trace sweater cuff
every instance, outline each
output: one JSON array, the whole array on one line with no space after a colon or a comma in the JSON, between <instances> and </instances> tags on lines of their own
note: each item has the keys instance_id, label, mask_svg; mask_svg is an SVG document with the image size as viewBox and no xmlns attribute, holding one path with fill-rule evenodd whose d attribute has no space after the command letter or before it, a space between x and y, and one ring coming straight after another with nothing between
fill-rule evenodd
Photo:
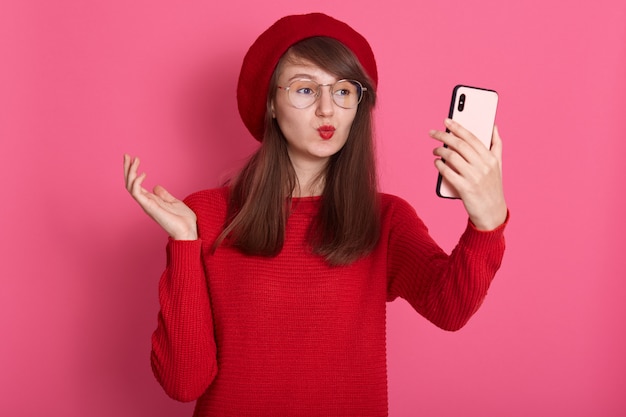
<instances>
[{"instance_id":1,"label":"sweater cuff","mask_svg":"<svg viewBox=\"0 0 626 417\"><path fill-rule=\"evenodd\" d=\"M167 257L167 267L175 270L184 271L193 271L202 270L201 254L202 248L202 240L176 240L170 237L169 237L166 249Z\"/></svg>"},{"instance_id":2,"label":"sweater cuff","mask_svg":"<svg viewBox=\"0 0 626 417\"><path fill-rule=\"evenodd\" d=\"M495 244L499 244L503 240L504 231L509 222L510 214L509 210L507 208L507 214L505 220L501 225L494 229L489 231L478 230L475 225L468 218L467 226L462 239L465 244L470 247L489 247Z\"/></svg>"}]
</instances>

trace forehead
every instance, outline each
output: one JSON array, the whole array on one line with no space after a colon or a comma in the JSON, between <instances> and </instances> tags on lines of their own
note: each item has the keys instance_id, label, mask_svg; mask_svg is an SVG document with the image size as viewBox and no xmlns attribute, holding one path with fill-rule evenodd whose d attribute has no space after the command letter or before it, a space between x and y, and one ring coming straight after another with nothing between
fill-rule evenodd
<instances>
[{"instance_id":1,"label":"forehead","mask_svg":"<svg viewBox=\"0 0 626 417\"><path fill-rule=\"evenodd\" d=\"M288 82L294 79L301 78L307 78L322 84L328 83L332 83L338 80L338 79L335 75L328 72L316 64L308 60L302 58L291 56L287 56L286 59L282 60L277 69L278 73L278 79L280 83Z\"/></svg>"}]
</instances>

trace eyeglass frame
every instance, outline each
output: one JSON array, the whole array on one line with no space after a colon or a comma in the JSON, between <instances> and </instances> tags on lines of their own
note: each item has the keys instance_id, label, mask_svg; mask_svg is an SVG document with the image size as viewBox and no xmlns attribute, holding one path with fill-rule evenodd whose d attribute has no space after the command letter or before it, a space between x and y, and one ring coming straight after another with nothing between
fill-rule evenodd
<instances>
[{"instance_id":1,"label":"eyeglass frame","mask_svg":"<svg viewBox=\"0 0 626 417\"><path fill-rule=\"evenodd\" d=\"M286 86L277 86L278 89L288 92L287 93L288 100L291 106L297 109L303 109L307 108L311 106L317 102L321 96L321 87L330 87L334 86L339 83L343 82L347 82L355 84L360 88L360 93L357 103L352 107L346 107L342 106L336 102L332 93L332 89L329 88L333 102L333 103L342 108L346 109L350 109L357 108L363 98L365 92L368 91L367 87L363 86L361 82L353 79L341 79L331 84L320 84L310 79L304 78L296 79L292 81ZM289 92L293 83L300 81L310 81L318 86L317 92L315 96L315 100L308 105L304 107L298 107L293 104Z\"/></svg>"}]
</instances>

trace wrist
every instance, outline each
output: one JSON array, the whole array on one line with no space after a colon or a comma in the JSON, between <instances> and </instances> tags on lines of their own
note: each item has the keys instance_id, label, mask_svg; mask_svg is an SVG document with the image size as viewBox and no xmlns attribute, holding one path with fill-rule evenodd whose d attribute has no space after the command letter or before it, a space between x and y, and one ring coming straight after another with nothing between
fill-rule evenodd
<instances>
[{"instance_id":1,"label":"wrist","mask_svg":"<svg viewBox=\"0 0 626 417\"><path fill-rule=\"evenodd\" d=\"M506 222L508 215L508 208L505 206L499 213L492 216L486 217L474 217L470 216L470 221L477 230L482 231L491 231L496 229Z\"/></svg>"},{"instance_id":2,"label":"wrist","mask_svg":"<svg viewBox=\"0 0 626 417\"><path fill-rule=\"evenodd\" d=\"M176 240L189 241L197 240L198 238L197 230L193 229L195 230L190 230L186 232L178 233L177 233L170 235L172 239Z\"/></svg>"}]
</instances>

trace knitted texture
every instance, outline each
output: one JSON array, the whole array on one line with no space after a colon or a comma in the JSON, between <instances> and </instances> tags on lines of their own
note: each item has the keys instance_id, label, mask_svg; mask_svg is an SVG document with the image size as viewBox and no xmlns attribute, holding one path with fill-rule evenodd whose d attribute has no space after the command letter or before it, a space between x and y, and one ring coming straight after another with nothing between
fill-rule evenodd
<instances>
[{"instance_id":1,"label":"knitted texture","mask_svg":"<svg viewBox=\"0 0 626 417\"><path fill-rule=\"evenodd\" d=\"M478 309L500 264L504 249L503 226L491 232L479 232L470 223L450 257L436 245L411 206L399 197L381 194L382 232L380 242L371 254L348 266L330 267L318 256L311 254L305 236L321 200L317 197L296 199L287 225L284 249L274 258L246 256L231 248L221 247L211 254L211 245L222 229L226 213L227 188L196 193L185 200L198 216L199 241L169 241L167 247L167 265L159 286L161 308L157 328L152 337L152 365L156 378L170 397L183 401L197 400L194 416L387 416L386 332L386 302L402 296L424 317L443 329L454 330L461 328Z\"/></svg>"}]
</instances>

